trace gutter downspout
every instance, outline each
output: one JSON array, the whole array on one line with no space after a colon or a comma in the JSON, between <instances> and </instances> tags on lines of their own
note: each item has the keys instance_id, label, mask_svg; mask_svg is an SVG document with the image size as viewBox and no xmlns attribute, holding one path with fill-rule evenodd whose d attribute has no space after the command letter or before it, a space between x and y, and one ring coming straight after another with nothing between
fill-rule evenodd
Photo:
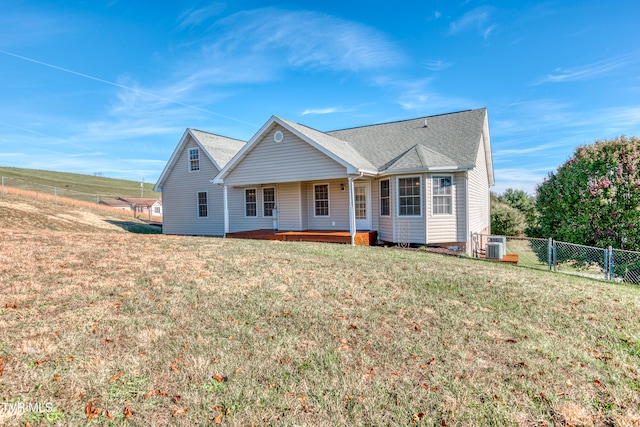
<instances>
[{"instance_id":1,"label":"gutter downspout","mask_svg":"<svg viewBox=\"0 0 640 427\"><path fill-rule=\"evenodd\" d=\"M351 245L355 245L356 227L355 209L354 190L354 185L353 183L354 179L352 176L348 176L349 208L349 228L351 240Z\"/></svg>"},{"instance_id":2,"label":"gutter downspout","mask_svg":"<svg viewBox=\"0 0 640 427\"><path fill-rule=\"evenodd\" d=\"M223 196L224 218L224 237L226 238L227 234L229 231L229 220L228 199L228 186L224 184L223 189Z\"/></svg>"},{"instance_id":3,"label":"gutter downspout","mask_svg":"<svg viewBox=\"0 0 640 427\"><path fill-rule=\"evenodd\" d=\"M466 238L465 251L467 255L471 255L472 238L470 228L470 218L469 213L470 215L469 196L469 173L468 169L465 173L465 222Z\"/></svg>"}]
</instances>

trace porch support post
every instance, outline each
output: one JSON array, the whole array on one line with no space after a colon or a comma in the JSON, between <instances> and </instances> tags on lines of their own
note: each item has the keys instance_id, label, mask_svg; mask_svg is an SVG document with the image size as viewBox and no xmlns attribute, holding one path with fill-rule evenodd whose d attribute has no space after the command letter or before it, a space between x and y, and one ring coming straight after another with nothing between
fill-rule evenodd
<instances>
[{"instance_id":1,"label":"porch support post","mask_svg":"<svg viewBox=\"0 0 640 427\"><path fill-rule=\"evenodd\" d=\"M353 177L349 175L348 180L348 185L349 207L349 228L351 240L351 244L355 246L356 228L355 198L354 191Z\"/></svg>"},{"instance_id":2,"label":"porch support post","mask_svg":"<svg viewBox=\"0 0 640 427\"><path fill-rule=\"evenodd\" d=\"M227 185L223 185L223 196L224 218L224 236L226 239L226 236L229 231L229 220L228 199L228 189Z\"/></svg>"}]
</instances>

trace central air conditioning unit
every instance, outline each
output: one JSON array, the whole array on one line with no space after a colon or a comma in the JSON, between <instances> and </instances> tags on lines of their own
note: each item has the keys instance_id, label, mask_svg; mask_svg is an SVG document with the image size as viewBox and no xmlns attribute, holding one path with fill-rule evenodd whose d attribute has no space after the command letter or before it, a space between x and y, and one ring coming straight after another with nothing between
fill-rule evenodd
<instances>
[{"instance_id":1,"label":"central air conditioning unit","mask_svg":"<svg viewBox=\"0 0 640 427\"><path fill-rule=\"evenodd\" d=\"M488 238L488 242L499 242L503 244L505 248L507 243L506 236L501 236L495 235L497 236L489 236Z\"/></svg>"},{"instance_id":2,"label":"central air conditioning unit","mask_svg":"<svg viewBox=\"0 0 640 427\"><path fill-rule=\"evenodd\" d=\"M501 242L487 242L487 248L486 255L487 259L495 259L499 260L503 258L505 254L505 245Z\"/></svg>"}]
</instances>

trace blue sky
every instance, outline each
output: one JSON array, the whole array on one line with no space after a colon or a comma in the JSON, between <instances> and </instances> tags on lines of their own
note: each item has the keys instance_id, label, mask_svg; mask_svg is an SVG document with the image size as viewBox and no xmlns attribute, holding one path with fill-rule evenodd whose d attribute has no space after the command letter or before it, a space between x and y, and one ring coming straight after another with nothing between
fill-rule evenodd
<instances>
[{"instance_id":1,"label":"blue sky","mask_svg":"<svg viewBox=\"0 0 640 427\"><path fill-rule=\"evenodd\" d=\"M488 107L496 180L495 192L514 187L533 194L536 184L573 154L575 147L620 135L640 136L640 2L634 1L412 1L381 3L333 0L273 3L245 1L221 2L92 0L46 1L12 0L0 4L0 165L55 170L155 182L187 126L247 141L272 114L324 131L484 107Z\"/></svg>"}]
</instances>

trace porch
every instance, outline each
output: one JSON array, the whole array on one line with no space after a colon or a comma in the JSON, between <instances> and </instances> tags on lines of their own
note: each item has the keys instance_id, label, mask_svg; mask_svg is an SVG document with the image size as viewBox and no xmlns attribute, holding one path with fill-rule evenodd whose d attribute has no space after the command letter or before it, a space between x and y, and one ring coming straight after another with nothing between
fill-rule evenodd
<instances>
[{"instance_id":1,"label":"porch","mask_svg":"<svg viewBox=\"0 0 640 427\"><path fill-rule=\"evenodd\" d=\"M294 231L284 231L264 229L227 233L225 237L232 238L267 240L292 241L315 242L338 243L351 244L351 236L349 231L330 231L316 230ZM366 246L370 246L375 244L377 237L377 231L357 231L355 237L355 245Z\"/></svg>"}]
</instances>

